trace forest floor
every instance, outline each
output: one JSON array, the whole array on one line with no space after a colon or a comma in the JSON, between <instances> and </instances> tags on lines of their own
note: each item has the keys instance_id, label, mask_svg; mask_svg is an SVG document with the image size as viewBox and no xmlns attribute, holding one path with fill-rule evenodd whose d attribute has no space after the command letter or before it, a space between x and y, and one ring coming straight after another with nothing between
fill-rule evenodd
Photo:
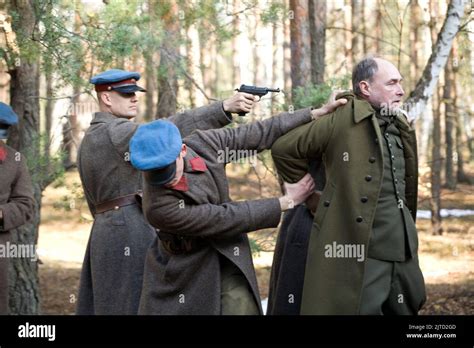
<instances>
[{"instance_id":1,"label":"forest floor","mask_svg":"<svg viewBox=\"0 0 474 348\"><path fill-rule=\"evenodd\" d=\"M51 185L44 191L42 214L38 247L41 263L39 267L42 308L42 314L74 314L82 263L92 224L92 218L89 213L87 205L80 195L80 181L76 170L67 173L60 184ZM432 236L430 220L418 219L417 224L419 235L419 261L425 278L427 293L427 301L420 314L428 315L439 314L474 314L474 216L459 218L443 218L444 233L440 236ZM276 179L268 172L263 173L251 170L240 165L232 165L228 170L232 198L236 200L260 197L271 197L278 195L279 189ZM267 298L272 259L277 230L269 229L250 234L251 243L259 246L260 251L253 256L262 299ZM458 185L456 192L443 190L442 208L474 209L474 186ZM427 200L428 193L420 190L420 209L428 209Z\"/></svg>"}]
</instances>

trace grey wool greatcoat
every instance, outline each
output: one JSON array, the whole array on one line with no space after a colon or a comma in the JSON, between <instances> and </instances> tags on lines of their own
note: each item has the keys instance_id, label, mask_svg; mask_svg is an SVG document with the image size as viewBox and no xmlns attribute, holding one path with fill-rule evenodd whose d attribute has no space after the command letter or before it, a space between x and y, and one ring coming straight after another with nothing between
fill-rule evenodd
<instances>
[{"instance_id":1,"label":"grey wool greatcoat","mask_svg":"<svg viewBox=\"0 0 474 348\"><path fill-rule=\"evenodd\" d=\"M327 116L311 124L300 127L280 138L272 148L272 156L279 173L286 182L297 182L308 170L308 159L322 157L326 168L326 183L314 219L309 241L301 303L301 314L359 314L362 287L368 248L376 206L381 188L383 171L382 138L374 110L366 101L356 98L351 92L340 96L348 99L348 103ZM416 219L418 174L416 138L414 129L410 127L404 116L399 115L400 133L404 151L405 169L405 207L409 209L411 218ZM361 263L354 257L332 257L325 251L335 243L342 245L363 245L365 252L364 259ZM413 254L417 253L417 242L415 240Z\"/></svg>"},{"instance_id":2,"label":"grey wool greatcoat","mask_svg":"<svg viewBox=\"0 0 474 348\"><path fill-rule=\"evenodd\" d=\"M261 314L260 298L247 233L264 228L276 227L280 221L281 211L279 200L275 198L235 202L230 199L228 183L225 170L226 161L222 161L222 151L254 150L259 151L269 149L277 138L288 131L311 120L310 109L303 109L290 114L286 113L260 122L253 123L235 128L205 131L197 131L183 140L188 147L188 152L185 158L184 174L188 183L188 191L148 185L145 181L143 203L145 215L150 223L161 231L187 237L198 238L202 245L184 254L171 254L164 249L160 240L156 239L147 256L142 296L140 303L140 314L196 315L221 315L221 287L219 255L227 258L242 271L250 286ZM207 170L201 171L194 170L191 161L196 157L201 157L205 162Z\"/></svg>"},{"instance_id":3,"label":"grey wool greatcoat","mask_svg":"<svg viewBox=\"0 0 474 348\"><path fill-rule=\"evenodd\" d=\"M26 159L18 152L0 141L0 209L3 215L3 224L0 224L0 244L5 251L10 241L10 231L23 225L29 221L34 215L35 205L31 180L26 164ZM9 290L8 281L9 276L8 274L9 262L5 255L0 255L0 315L4 314L8 314L8 294Z\"/></svg>"},{"instance_id":4,"label":"grey wool greatcoat","mask_svg":"<svg viewBox=\"0 0 474 348\"><path fill-rule=\"evenodd\" d=\"M96 314L137 314L142 284L144 263L147 250L155 236L154 230L146 221L140 207L136 204L126 206L95 215L95 206L100 203L142 190L141 174L129 163L129 141L137 128L138 124L108 113L97 112L94 117L81 145L78 157L78 166L85 195L91 212L95 217L85 256L82 270L77 308L77 314L91 315ZM231 122L231 117L224 112L222 102L217 102L210 105L183 112L167 119L176 124L183 136L189 135L194 129L209 129L222 127Z\"/></svg>"}]
</instances>

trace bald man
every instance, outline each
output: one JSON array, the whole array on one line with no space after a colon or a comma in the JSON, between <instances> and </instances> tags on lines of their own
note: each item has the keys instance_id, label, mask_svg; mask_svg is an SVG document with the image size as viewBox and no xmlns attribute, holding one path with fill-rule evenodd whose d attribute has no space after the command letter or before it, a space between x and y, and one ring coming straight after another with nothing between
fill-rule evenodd
<instances>
[{"instance_id":1,"label":"bald man","mask_svg":"<svg viewBox=\"0 0 474 348\"><path fill-rule=\"evenodd\" d=\"M302 126L279 138L272 147L272 155L277 169L284 181L291 183L297 182L308 172L310 160L322 158L326 169L326 184L315 213L308 242L301 246L307 248L305 261L298 267L304 274L299 289L281 286L289 275L280 273L276 286L279 298L275 303L286 311L272 309L279 314L292 314L294 306L298 306L297 311L302 314L366 314L371 315L394 314L416 314L426 299L424 280L418 262L418 238L415 224L417 204L417 186L418 174L416 138L414 130L400 109L404 93L400 72L391 62L378 57L366 57L355 66L352 77L354 92L340 95L350 101L330 115L313 123ZM301 258L286 257L275 263L279 269L292 262L301 262Z\"/></svg>"}]
</instances>

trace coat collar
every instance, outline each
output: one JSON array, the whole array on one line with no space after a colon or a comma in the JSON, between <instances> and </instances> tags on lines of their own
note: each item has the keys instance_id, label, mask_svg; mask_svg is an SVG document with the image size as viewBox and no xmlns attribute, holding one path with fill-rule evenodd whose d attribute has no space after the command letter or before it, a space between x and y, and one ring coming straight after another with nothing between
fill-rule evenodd
<instances>
[{"instance_id":1,"label":"coat collar","mask_svg":"<svg viewBox=\"0 0 474 348\"><path fill-rule=\"evenodd\" d=\"M180 180L177 184L169 189L185 192L189 190L189 187L187 178L186 173L192 173L207 172L207 167L205 161L195 153L192 149L188 147L187 153L184 159L184 172Z\"/></svg>"},{"instance_id":2,"label":"coat collar","mask_svg":"<svg viewBox=\"0 0 474 348\"><path fill-rule=\"evenodd\" d=\"M94 117L91 122L91 126L93 124L102 123L106 123L111 122L117 119L118 117L110 113L106 112L96 112L94 115Z\"/></svg>"},{"instance_id":3,"label":"coat collar","mask_svg":"<svg viewBox=\"0 0 474 348\"><path fill-rule=\"evenodd\" d=\"M2 143L4 142L0 141L0 164L1 164L6 160L8 152L6 146Z\"/></svg>"},{"instance_id":4,"label":"coat collar","mask_svg":"<svg viewBox=\"0 0 474 348\"><path fill-rule=\"evenodd\" d=\"M187 149L187 153L184 159L184 171L185 173L194 172L203 172L207 171L207 167L205 161L200 157L189 147Z\"/></svg>"},{"instance_id":5,"label":"coat collar","mask_svg":"<svg viewBox=\"0 0 474 348\"><path fill-rule=\"evenodd\" d=\"M358 123L372 115L375 116L375 111L371 105L365 100L361 98L356 96L353 92L345 92L338 95L336 99L344 98L353 100L353 114L354 122ZM412 129L410 125L405 114L401 110L396 117L398 121L397 124L406 130Z\"/></svg>"}]
</instances>

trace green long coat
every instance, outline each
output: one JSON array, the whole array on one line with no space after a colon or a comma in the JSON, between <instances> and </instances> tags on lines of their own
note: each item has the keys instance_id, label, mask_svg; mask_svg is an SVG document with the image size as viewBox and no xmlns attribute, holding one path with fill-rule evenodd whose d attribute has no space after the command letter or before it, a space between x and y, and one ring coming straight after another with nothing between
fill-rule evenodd
<instances>
[{"instance_id":1,"label":"green long coat","mask_svg":"<svg viewBox=\"0 0 474 348\"><path fill-rule=\"evenodd\" d=\"M296 182L308 172L308 159L322 157L325 163L327 181L314 218L307 255L301 309L301 314L358 314L359 310L365 266L365 260L359 261L354 257L327 257L326 253L328 246L332 246L334 242L338 245L363 245L366 257L377 203L381 187L383 175L382 136L372 107L365 101L355 97L351 92L340 96L348 99L348 103L326 117L293 130L277 140L272 148L272 155L279 173L286 182ZM410 211L412 218L416 219L418 168L416 139L415 132L404 117L396 116L402 123L400 128L405 160L406 204Z\"/></svg>"}]
</instances>

